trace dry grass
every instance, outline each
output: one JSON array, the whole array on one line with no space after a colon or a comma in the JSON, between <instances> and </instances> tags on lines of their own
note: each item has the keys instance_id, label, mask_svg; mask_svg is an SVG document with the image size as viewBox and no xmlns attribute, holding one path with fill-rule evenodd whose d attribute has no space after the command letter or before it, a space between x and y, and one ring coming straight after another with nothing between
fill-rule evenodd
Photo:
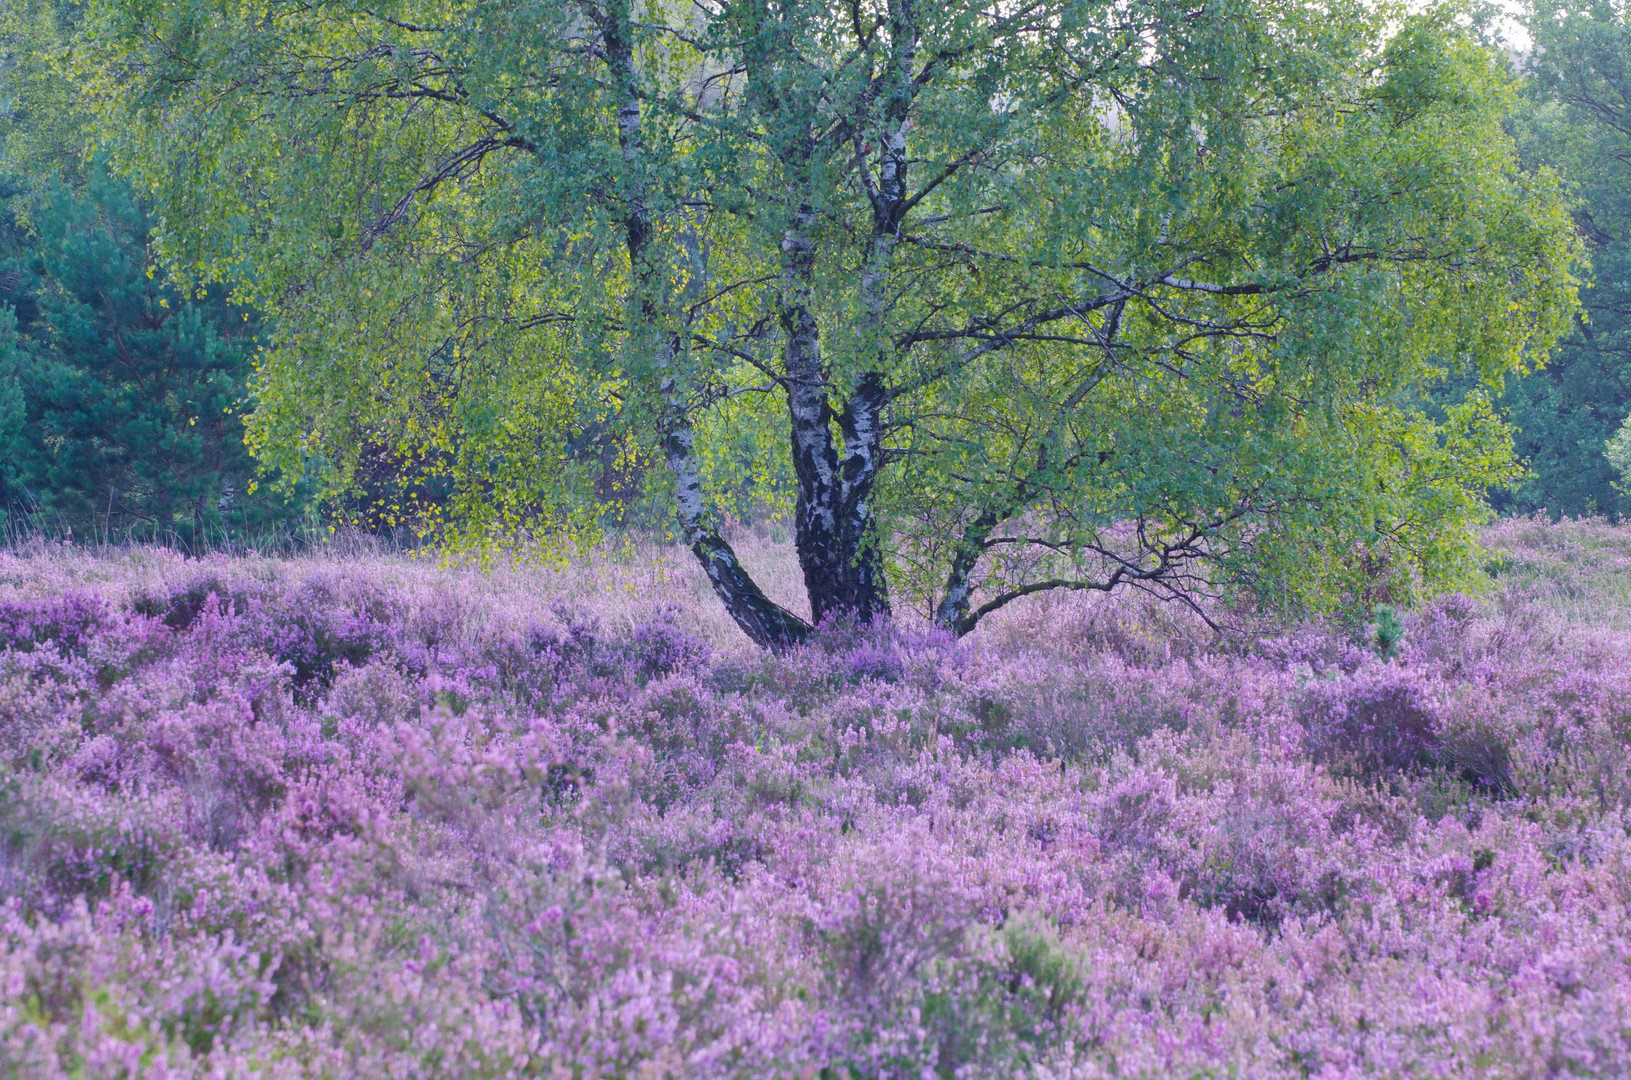
<instances>
[{"instance_id":1,"label":"dry grass","mask_svg":"<svg viewBox=\"0 0 1631 1080\"><path fill-rule=\"evenodd\" d=\"M708 582L687 548L627 537L560 561L500 558L487 562L389 549L366 537L342 536L294 558L249 555L189 557L171 549L149 546L76 546L35 539L0 549L0 598L90 588L109 596L146 590L157 593L220 562L272 582L366 571L428 601L454 591L508 625L556 621L556 610L591 611L607 629L625 633L666 607L680 610L689 628L723 655L752 653L752 648L713 597ZM1536 599L1571 625L1617 630L1631 629L1631 527L1594 518L1553 524L1531 519L1506 519L1486 529L1488 602L1497 604ZM1182 605L1125 591L1115 594L1050 592L1018 600L984 620L975 636L1000 648L1037 649L1070 655L1105 646L1157 659L1196 653L1214 639L1210 630ZM728 536L742 561L771 598L806 618L810 614L793 545L772 540L765 530L733 529ZM926 629L927 613L902 608L895 617L907 629Z\"/></svg>"}]
</instances>

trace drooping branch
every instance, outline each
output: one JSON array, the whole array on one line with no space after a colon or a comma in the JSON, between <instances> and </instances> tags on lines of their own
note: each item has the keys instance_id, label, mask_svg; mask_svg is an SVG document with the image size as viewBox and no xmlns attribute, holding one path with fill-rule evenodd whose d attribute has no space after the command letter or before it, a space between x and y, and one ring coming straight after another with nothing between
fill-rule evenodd
<instances>
[{"instance_id":1,"label":"drooping branch","mask_svg":"<svg viewBox=\"0 0 1631 1080\"><path fill-rule=\"evenodd\" d=\"M451 180L461 180L480 168L486 157L496 150L526 146L525 141L506 137L488 136L477 140L445 158L439 167L413 184L386 213L364 229L360 246L364 254L397 223L407 216L414 202L422 195L430 194L443 184Z\"/></svg>"},{"instance_id":2,"label":"drooping branch","mask_svg":"<svg viewBox=\"0 0 1631 1080\"><path fill-rule=\"evenodd\" d=\"M1137 523L1138 551L1129 555L1097 539L1078 546L1081 551L1097 555L1111 564L1106 574L1092 577L1050 577L1002 589L980 606L972 607L972 573L979 556L1008 539L991 535L1001 515L988 511L966 529L953 562L953 573L944 599L936 612L936 622L959 636L967 635L985 617L1026 596L1054 590L1110 592L1124 586L1142 589L1188 607L1216 633L1224 628L1199 602L1196 586L1204 583L1191 569L1212 557L1211 540L1225 527L1259 508L1244 504L1205 522L1191 522L1178 535L1166 540L1151 539L1144 521Z\"/></svg>"}]
</instances>

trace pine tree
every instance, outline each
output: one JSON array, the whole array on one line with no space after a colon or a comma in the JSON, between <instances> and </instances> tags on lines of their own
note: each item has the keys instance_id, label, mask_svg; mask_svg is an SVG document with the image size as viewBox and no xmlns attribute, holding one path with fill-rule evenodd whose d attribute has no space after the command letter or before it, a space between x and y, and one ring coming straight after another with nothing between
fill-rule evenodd
<instances>
[{"instance_id":1,"label":"pine tree","mask_svg":"<svg viewBox=\"0 0 1631 1080\"><path fill-rule=\"evenodd\" d=\"M32 230L11 229L12 255L1 264L16 340L10 351L10 389L0 389L0 437L11 431L9 500L81 535L126 536L197 543L230 531L257 531L290 512L281 497L249 494L257 470L244 445L242 419L258 322L252 314L230 305L221 289L189 296L161 273L150 249L151 210L124 185L93 167L78 193L62 184L27 207Z\"/></svg>"}]
</instances>

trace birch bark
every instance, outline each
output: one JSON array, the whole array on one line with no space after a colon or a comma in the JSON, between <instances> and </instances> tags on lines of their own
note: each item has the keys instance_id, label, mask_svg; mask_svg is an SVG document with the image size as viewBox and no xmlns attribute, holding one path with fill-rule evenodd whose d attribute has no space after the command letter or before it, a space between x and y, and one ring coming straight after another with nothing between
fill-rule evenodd
<instances>
[{"instance_id":1,"label":"birch bark","mask_svg":"<svg viewBox=\"0 0 1631 1080\"><path fill-rule=\"evenodd\" d=\"M664 261L653 249L651 208L644 170L642 111L627 10L613 6L595 12L605 45L607 62L621 90L617 121L628 193L624 229L634 288L630 308L630 344L660 375L659 431L666 464L673 476L677 520L684 538L704 570L717 597L739 627L758 645L779 651L805 638L810 625L766 596L719 531L703 486L687 392L681 373L682 319L669 301L672 290Z\"/></svg>"}]
</instances>

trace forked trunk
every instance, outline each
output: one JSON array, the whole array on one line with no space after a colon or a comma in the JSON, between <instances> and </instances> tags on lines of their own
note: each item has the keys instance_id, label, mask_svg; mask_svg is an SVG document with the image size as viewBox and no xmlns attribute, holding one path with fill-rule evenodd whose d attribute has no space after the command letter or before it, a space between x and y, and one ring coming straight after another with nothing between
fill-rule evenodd
<instances>
[{"instance_id":1,"label":"forked trunk","mask_svg":"<svg viewBox=\"0 0 1631 1080\"><path fill-rule=\"evenodd\" d=\"M792 454L796 481L795 544L815 623L834 617L853 617L862 624L890 616L886 577L871 496L882 457L882 411L886 396L880 377L866 375L839 412L831 406L828 375L821 357L819 331L810 307L815 254L808 230L814 216L808 205L800 207L783 238L780 320L783 328ZM842 434L842 445L834 439L834 423Z\"/></svg>"}]
</instances>

